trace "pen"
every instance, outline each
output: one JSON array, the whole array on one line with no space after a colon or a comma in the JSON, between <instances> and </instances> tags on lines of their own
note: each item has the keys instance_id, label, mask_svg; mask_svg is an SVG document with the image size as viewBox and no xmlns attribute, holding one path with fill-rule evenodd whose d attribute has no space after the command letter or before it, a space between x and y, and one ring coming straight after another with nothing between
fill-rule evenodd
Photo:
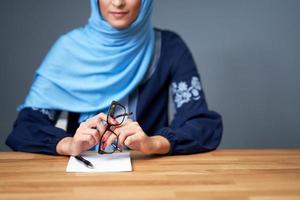
<instances>
[{"instance_id":1,"label":"pen","mask_svg":"<svg viewBox=\"0 0 300 200\"><path fill-rule=\"evenodd\" d=\"M84 163L88 168L93 169L94 167L91 162L83 158L82 156L78 155L74 157L76 158L76 159Z\"/></svg>"}]
</instances>

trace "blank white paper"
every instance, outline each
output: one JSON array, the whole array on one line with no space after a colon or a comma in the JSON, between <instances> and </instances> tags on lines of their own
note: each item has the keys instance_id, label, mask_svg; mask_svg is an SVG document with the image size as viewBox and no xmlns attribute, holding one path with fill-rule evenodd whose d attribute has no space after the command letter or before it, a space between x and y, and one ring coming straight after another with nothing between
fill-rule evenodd
<instances>
[{"instance_id":1,"label":"blank white paper","mask_svg":"<svg viewBox=\"0 0 300 200\"><path fill-rule=\"evenodd\" d=\"M71 156L70 157L66 170L66 172L123 172L132 171L132 167L131 163L130 154L128 150L127 152L123 152L110 154L99 154L95 152L89 152L81 154L81 156L89 161L93 164L94 168L92 169L88 168L85 164L80 161L78 161L75 157Z\"/></svg>"}]
</instances>

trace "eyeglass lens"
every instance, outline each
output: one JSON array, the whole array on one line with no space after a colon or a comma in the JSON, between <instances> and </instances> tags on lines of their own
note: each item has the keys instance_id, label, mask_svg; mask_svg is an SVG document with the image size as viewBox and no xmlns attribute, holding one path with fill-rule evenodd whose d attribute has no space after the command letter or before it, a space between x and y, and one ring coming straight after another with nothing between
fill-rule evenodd
<instances>
[{"instance_id":1,"label":"eyeglass lens","mask_svg":"<svg viewBox=\"0 0 300 200\"><path fill-rule=\"evenodd\" d=\"M99 146L99 153L105 153L109 154L115 152L116 150L120 150L118 147L118 136L112 131L111 127L121 125L124 121L126 116L127 116L133 113L126 113L126 108L117 102L113 101L109 109L107 117L107 129L103 135L102 134L101 140ZM107 138L109 133L109 135L113 134L116 136L116 140L109 146L103 148L103 138Z\"/></svg>"},{"instance_id":2,"label":"eyeglass lens","mask_svg":"<svg viewBox=\"0 0 300 200\"><path fill-rule=\"evenodd\" d=\"M122 124L126 116L126 110L124 106L123 108L123 106L119 104L113 103L110 107L108 114L108 118L107 120L108 124L112 126L116 126ZM110 119L113 118L114 120ZM117 121L114 121L115 120Z\"/></svg>"}]
</instances>

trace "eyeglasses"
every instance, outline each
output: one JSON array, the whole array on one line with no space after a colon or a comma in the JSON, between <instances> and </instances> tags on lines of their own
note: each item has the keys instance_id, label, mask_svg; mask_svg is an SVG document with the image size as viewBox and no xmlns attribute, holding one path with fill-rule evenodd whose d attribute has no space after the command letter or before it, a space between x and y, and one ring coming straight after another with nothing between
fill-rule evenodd
<instances>
[{"instance_id":1,"label":"eyeglasses","mask_svg":"<svg viewBox=\"0 0 300 200\"><path fill-rule=\"evenodd\" d=\"M116 151L122 151L118 146L118 136L119 135L114 132L114 128L120 126L124 121L126 116L128 116L132 114L132 112L126 112L126 108L123 105L116 101L112 101L108 111L106 123L106 127L104 133L101 135L100 140L98 147L98 153L101 154L111 154L115 152ZM107 139L110 135L110 134L114 134L116 137L115 141L109 146L108 147L104 147L105 141L103 141L103 137Z\"/></svg>"}]
</instances>

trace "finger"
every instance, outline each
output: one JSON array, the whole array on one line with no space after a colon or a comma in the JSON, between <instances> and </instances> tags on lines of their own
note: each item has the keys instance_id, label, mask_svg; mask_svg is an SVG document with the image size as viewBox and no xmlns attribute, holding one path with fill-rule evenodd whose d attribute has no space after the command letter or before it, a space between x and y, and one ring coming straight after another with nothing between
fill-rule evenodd
<instances>
[{"instance_id":1,"label":"finger","mask_svg":"<svg viewBox=\"0 0 300 200\"><path fill-rule=\"evenodd\" d=\"M107 119L107 115L104 113L102 112L90 118L85 122L87 122L91 121L95 119L100 119L105 121Z\"/></svg>"},{"instance_id":2,"label":"finger","mask_svg":"<svg viewBox=\"0 0 300 200\"><path fill-rule=\"evenodd\" d=\"M89 147L92 147L96 145L97 143L92 135L88 134L83 134L85 135L81 135L81 137L79 139L80 142L84 144L84 143L88 144Z\"/></svg>"},{"instance_id":3,"label":"finger","mask_svg":"<svg viewBox=\"0 0 300 200\"><path fill-rule=\"evenodd\" d=\"M120 122L115 119L111 117L108 117L108 122L110 125L114 125L115 126L120 125Z\"/></svg>"},{"instance_id":4,"label":"finger","mask_svg":"<svg viewBox=\"0 0 300 200\"><path fill-rule=\"evenodd\" d=\"M83 129L79 130L81 131L81 134L94 134L98 133L99 135L99 131L96 129L88 128Z\"/></svg>"},{"instance_id":5,"label":"finger","mask_svg":"<svg viewBox=\"0 0 300 200\"><path fill-rule=\"evenodd\" d=\"M103 135L106 129L106 127L101 123L103 122L101 122L97 124L97 127L96 127L101 137L102 133Z\"/></svg>"},{"instance_id":6,"label":"finger","mask_svg":"<svg viewBox=\"0 0 300 200\"><path fill-rule=\"evenodd\" d=\"M118 145L123 146L124 146L124 142L126 138L136 133L136 131L132 128L118 128L120 129L116 129L115 131L119 136L119 138Z\"/></svg>"},{"instance_id":7,"label":"finger","mask_svg":"<svg viewBox=\"0 0 300 200\"><path fill-rule=\"evenodd\" d=\"M84 125L80 125L75 134L74 137L76 136L79 137L80 135L87 134L92 134L99 131L95 130L97 129L92 129L87 127Z\"/></svg>"},{"instance_id":8,"label":"finger","mask_svg":"<svg viewBox=\"0 0 300 200\"><path fill-rule=\"evenodd\" d=\"M90 121L86 121L85 124L82 124L81 127L92 128L94 129L95 128L97 129L100 135L100 136L104 133L105 129L105 127L103 123L102 124L103 120L99 118L92 118L90 119L88 120Z\"/></svg>"},{"instance_id":9,"label":"finger","mask_svg":"<svg viewBox=\"0 0 300 200\"><path fill-rule=\"evenodd\" d=\"M110 125L118 125L119 123L118 121L111 117L109 117L105 114L103 113L99 113L99 114L93 117L88 120L87 121L87 126L90 127L97 127L102 133L105 128L105 125L107 124L107 120ZM105 122L106 122L106 123L102 123Z\"/></svg>"},{"instance_id":10,"label":"finger","mask_svg":"<svg viewBox=\"0 0 300 200\"><path fill-rule=\"evenodd\" d=\"M125 119L123 123L122 122L121 126L125 126L129 125L134 122L132 119L128 118L126 119Z\"/></svg>"},{"instance_id":11,"label":"finger","mask_svg":"<svg viewBox=\"0 0 300 200\"><path fill-rule=\"evenodd\" d=\"M100 147L102 150L106 148L105 147L108 145L104 146L105 145L108 138L110 137L111 133L109 130L106 130L103 135L103 136L100 137L100 142L99 140L100 144L101 142Z\"/></svg>"},{"instance_id":12,"label":"finger","mask_svg":"<svg viewBox=\"0 0 300 200\"><path fill-rule=\"evenodd\" d=\"M104 148L103 146L104 150L107 146L109 146L117 139L117 135L116 135L112 133L111 132L109 136L106 140L105 142L104 140Z\"/></svg>"},{"instance_id":13,"label":"finger","mask_svg":"<svg viewBox=\"0 0 300 200\"><path fill-rule=\"evenodd\" d=\"M106 114L102 113L100 113L94 117L99 118L103 121L107 121L108 120L110 124L116 124L119 122L117 121L113 118L109 116L109 118Z\"/></svg>"},{"instance_id":14,"label":"finger","mask_svg":"<svg viewBox=\"0 0 300 200\"><path fill-rule=\"evenodd\" d=\"M104 126L102 123L102 121L105 121L104 115L106 114L103 113L101 113L89 119L85 122L85 125L90 128L94 127L97 128L98 128L98 125L101 130L102 130L102 127L101 126L105 127Z\"/></svg>"},{"instance_id":15,"label":"finger","mask_svg":"<svg viewBox=\"0 0 300 200\"><path fill-rule=\"evenodd\" d=\"M130 148L132 144L133 144L135 140L134 135L130 135L132 136L129 136L125 139L124 144L128 147Z\"/></svg>"},{"instance_id":16,"label":"finger","mask_svg":"<svg viewBox=\"0 0 300 200\"><path fill-rule=\"evenodd\" d=\"M97 144L99 141L101 136L98 130L94 129L87 129L82 133L89 135L91 135L94 139L96 142Z\"/></svg>"}]
</instances>

